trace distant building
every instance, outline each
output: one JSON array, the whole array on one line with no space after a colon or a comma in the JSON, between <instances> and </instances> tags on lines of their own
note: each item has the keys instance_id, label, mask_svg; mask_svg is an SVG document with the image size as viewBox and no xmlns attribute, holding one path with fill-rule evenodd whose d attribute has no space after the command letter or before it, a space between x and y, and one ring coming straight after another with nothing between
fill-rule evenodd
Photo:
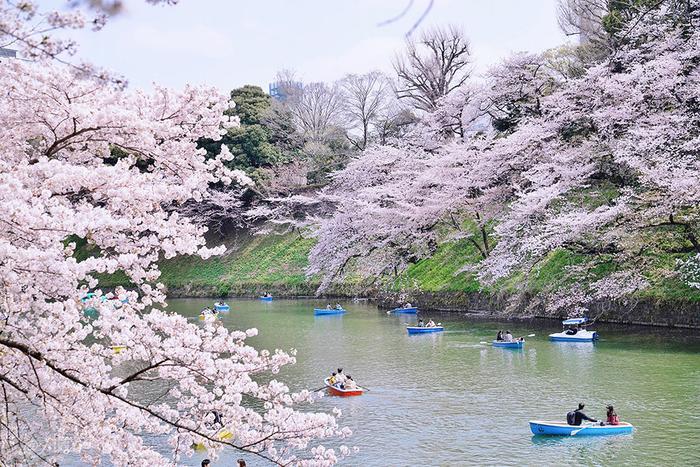
<instances>
[{"instance_id":1,"label":"distant building","mask_svg":"<svg viewBox=\"0 0 700 467\"><path fill-rule=\"evenodd\" d=\"M287 99L292 92L299 91L303 88L303 83L294 81L281 82L277 82L271 83L269 85L269 93L272 98L279 101L283 101Z\"/></svg>"},{"instance_id":2,"label":"distant building","mask_svg":"<svg viewBox=\"0 0 700 467\"><path fill-rule=\"evenodd\" d=\"M17 51L12 49L4 48L0 47L0 61L5 58L17 58Z\"/></svg>"}]
</instances>

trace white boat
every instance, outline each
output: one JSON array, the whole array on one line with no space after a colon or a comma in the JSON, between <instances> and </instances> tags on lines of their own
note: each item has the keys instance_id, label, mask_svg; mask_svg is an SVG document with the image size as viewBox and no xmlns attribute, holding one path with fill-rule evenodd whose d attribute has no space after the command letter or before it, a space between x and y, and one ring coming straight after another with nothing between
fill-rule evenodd
<instances>
[{"instance_id":1,"label":"white boat","mask_svg":"<svg viewBox=\"0 0 700 467\"><path fill-rule=\"evenodd\" d=\"M549 335L550 340L554 341L573 342L592 342L598 339L599 337L597 332L585 329L588 320L584 317L582 318L574 318L565 320L562 322L563 328L563 332L555 333Z\"/></svg>"}]
</instances>

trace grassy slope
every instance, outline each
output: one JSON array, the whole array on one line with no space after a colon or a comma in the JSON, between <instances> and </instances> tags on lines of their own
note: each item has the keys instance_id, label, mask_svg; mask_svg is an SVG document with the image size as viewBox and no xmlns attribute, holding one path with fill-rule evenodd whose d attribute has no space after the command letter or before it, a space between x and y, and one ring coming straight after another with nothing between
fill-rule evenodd
<instances>
[{"instance_id":1,"label":"grassy slope","mask_svg":"<svg viewBox=\"0 0 700 467\"><path fill-rule=\"evenodd\" d=\"M248 237L223 256L203 260L197 257L181 257L161 263L162 274L161 279L169 288L203 288L216 294L247 295L261 293L267 290L301 294L313 293L318 284L316 280L307 281L304 270L308 264L308 254L315 240L302 238L296 235ZM480 259L477 249L465 239L442 244L433 256L412 265L386 286L393 290L416 290L426 292L473 292L483 290L473 273L462 271L465 265L477 263ZM514 291L523 287L531 293L554 290L571 285L575 280L568 271L568 267L584 262L585 258L563 250L553 252L527 276L522 273L516 273L486 290L495 292L502 291ZM646 273L651 285L641 296L655 299L700 301L700 290L691 288L676 278L668 277L667 271L673 270L678 255L656 255L653 265ZM102 278L102 286L122 285L126 280L122 274ZM613 264L605 263L596 267L594 278L599 278L615 269ZM348 285L360 284L360 279L354 280L349 276Z\"/></svg>"},{"instance_id":2,"label":"grassy slope","mask_svg":"<svg viewBox=\"0 0 700 467\"><path fill-rule=\"evenodd\" d=\"M410 266L397 278L393 285L393 289L417 289L425 292L456 291L474 292L479 290L480 286L473 273L469 272L461 272L462 268L467 264L478 262L480 257L476 247L466 240L460 240L454 242L444 243L437 250L433 256Z\"/></svg>"},{"instance_id":3,"label":"grassy slope","mask_svg":"<svg viewBox=\"0 0 700 467\"><path fill-rule=\"evenodd\" d=\"M307 284L304 271L308 263L308 254L313 244L313 240L302 238L296 235L264 236L247 238L235 249L222 256L210 258L206 261L192 256L175 258L161 263L162 274L161 279L168 287L182 287L190 285L215 287L219 294L240 294L249 293L254 290L262 290L267 286L273 289L313 286L315 284Z\"/></svg>"}]
</instances>

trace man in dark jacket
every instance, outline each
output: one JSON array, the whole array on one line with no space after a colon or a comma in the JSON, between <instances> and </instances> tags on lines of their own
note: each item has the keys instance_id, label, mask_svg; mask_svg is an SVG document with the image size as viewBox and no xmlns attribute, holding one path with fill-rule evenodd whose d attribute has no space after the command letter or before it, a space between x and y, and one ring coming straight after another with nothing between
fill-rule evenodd
<instances>
[{"instance_id":1,"label":"man in dark jacket","mask_svg":"<svg viewBox=\"0 0 700 467\"><path fill-rule=\"evenodd\" d=\"M575 411L567 413L567 424L573 425L580 426L583 420L585 420L593 422L597 422L597 420L589 417L584 413L582 411L585 406L583 403L579 403L578 407Z\"/></svg>"}]
</instances>

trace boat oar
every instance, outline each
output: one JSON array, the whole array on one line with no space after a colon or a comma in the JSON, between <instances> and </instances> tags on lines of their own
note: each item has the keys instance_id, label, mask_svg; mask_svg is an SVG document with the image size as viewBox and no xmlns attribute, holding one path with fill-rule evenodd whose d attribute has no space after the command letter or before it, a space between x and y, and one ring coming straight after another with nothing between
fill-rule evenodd
<instances>
[{"instance_id":1,"label":"boat oar","mask_svg":"<svg viewBox=\"0 0 700 467\"><path fill-rule=\"evenodd\" d=\"M313 392L317 392L322 390L326 388L327 386L324 385L324 386L317 389L310 391Z\"/></svg>"},{"instance_id":2,"label":"boat oar","mask_svg":"<svg viewBox=\"0 0 700 467\"><path fill-rule=\"evenodd\" d=\"M573 430L570 434L570 436L574 436L584 429L588 428L588 426L585 426L585 427L575 430Z\"/></svg>"}]
</instances>

